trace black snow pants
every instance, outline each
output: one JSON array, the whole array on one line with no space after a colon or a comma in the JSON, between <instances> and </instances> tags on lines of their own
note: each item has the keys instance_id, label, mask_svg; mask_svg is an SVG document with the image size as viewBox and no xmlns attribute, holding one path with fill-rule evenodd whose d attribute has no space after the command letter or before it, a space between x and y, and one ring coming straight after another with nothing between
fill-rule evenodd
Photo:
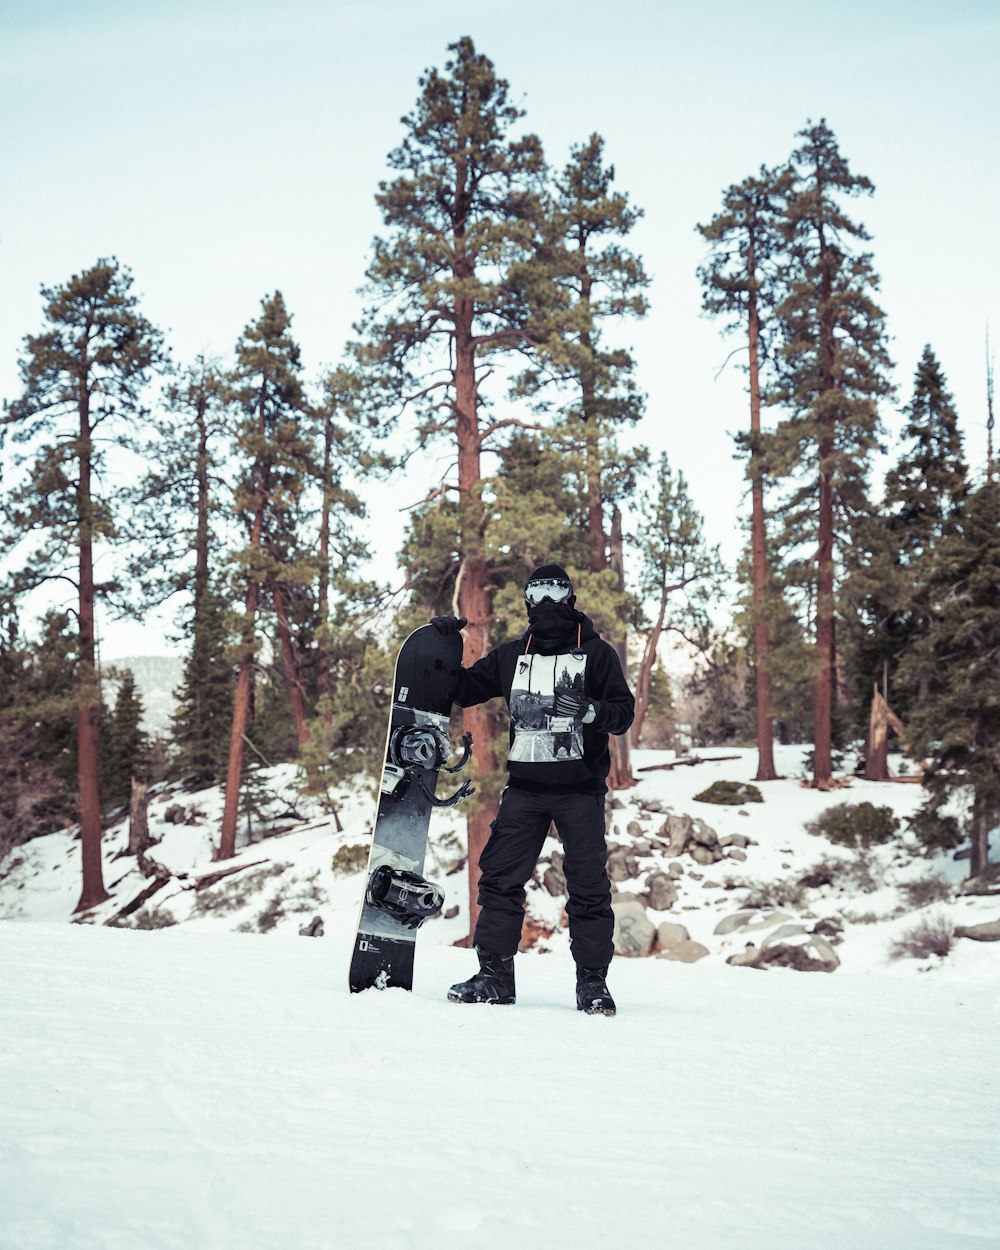
<instances>
[{"instance_id":1,"label":"black snow pants","mask_svg":"<svg viewBox=\"0 0 1000 1250\"><path fill-rule=\"evenodd\" d=\"M517 952L524 918L525 886L533 874L550 825L554 821L562 841L568 894L567 910L573 958L578 965L590 968L608 966L613 956L613 917L605 838L604 795L594 793L533 793L510 786L503 792L491 834L480 857L481 874L478 897L481 910L475 934L475 945L485 952L506 956Z\"/></svg>"}]
</instances>

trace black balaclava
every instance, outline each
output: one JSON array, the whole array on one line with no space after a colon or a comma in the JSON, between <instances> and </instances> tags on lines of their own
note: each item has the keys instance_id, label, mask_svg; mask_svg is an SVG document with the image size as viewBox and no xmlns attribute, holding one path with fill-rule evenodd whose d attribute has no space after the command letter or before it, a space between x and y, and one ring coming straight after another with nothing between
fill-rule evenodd
<instances>
[{"instance_id":1,"label":"black balaclava","mask_svg":"<svg viewBox=\"0 0 1000 1250\"><path fill-rule=\"evenodd\" d=\"M563 580L570 583L571 592L568 598L558 603L545 600L538 604L526 604L531 636L544 650L554 647L571 637L575 639L578 621L581 619L575 610L575 596L569 576L562 566L553 563L540 566L531 573L528 582L547 579Z\"/></svg>"}]
</instances>

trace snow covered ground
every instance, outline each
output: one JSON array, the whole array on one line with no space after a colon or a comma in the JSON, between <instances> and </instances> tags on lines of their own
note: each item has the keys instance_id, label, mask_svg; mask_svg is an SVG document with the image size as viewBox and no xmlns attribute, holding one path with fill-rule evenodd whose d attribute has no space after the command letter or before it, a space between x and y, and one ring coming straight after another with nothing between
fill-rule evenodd
<instances>
[{"instance_id":1,"label":"snow covered ground","mask_svg":"<svg viewBox=\"0 0 1000 1250\"><path fill-rule=\"evenodd\" d=\"M346 951L340 941L284 941L182 925L158 932L33 923L0 925L0 1246L14 1250L281 1250L567 1247L667 1246L685 1250L952 1250L1000 1246L1000 1103L995 1076L1000 997L995 987L924 977L806 975L782 968L763 974L706 962L691 966L658 959L616 961L611 973L621 1012L615 1020L582 1016L572 1008L572 967L565 952L519 958L519 1003L513 1008L467 1007L444 1002L445 987L468 970L469 953L431 942L420 951L414 992L346 993Z\"/></svg>"},{"instance_id":2,"label":"snow covered ground","mask_svg":"<svg viewBox=\"0 0 1000 1250\"><path fill-rule=\"evenodd\" d=\"M461 814L436 813L427 875L444 881L452 914L421 930L414 993L347 994L347 973L372 805L361 789L344 794L343 831L291 794L292 768L272 769L266 783L298 805L302 820L276 814L277 835L246 841L234 862L246 869L221 879L211 853L222 803L219 791L157 793L150 807L150 862L165 882L147 901L122 915L156 879L125 854L125 822L105 833L105 879L113 898L69 925L79 888L79 845L69 830L31 841L0 866L0 1237L1 1250L281 1250L665 1246L689 1250L941 1250L1000 1246L1000 1104L995 1076L1000 1019L1000 943L959 939L947 958L889 959L889 942L927 913L967 925L999 918L1000 898L958 895L968 865L948 854L929 857L906 837L873 852L866 886L848 876L808 892L792 910L806 925L837 917L844 926L834 975L728 967L749 934L715 932L762 881L792 886L818 859L853 856L804 831L803 823L834 802L871 800L905 816L921 801L918 786L862 783L823 795L798 786L802 749L781 748L777 762L787 779L762 786L764 803L718 807L693 800L714 779L750 780L754 756L649 774L612 809L609 841L636 849L637 875L618 888L640 894L669 857L640 848L672 812L701 817L722 837L744 835L745 854L700 867L686 855L675 861L677 902L651 918L683 923L709 953L691 966L664 958L616 959L609 978L620 1008L614 1021L576 1013L562 898L533 883L528 907L542 937L518 962L515 1008L464 1007L444 1001L448 985L472 971L471 953L451 946L468 928ZM907 884L931 876L944 882L942 898L928 908L907 899ZM302 942L298 930L319 915L325 937ZM664 753L636 752L636 767L668 760Z\"/></svg>"}]
</instances>

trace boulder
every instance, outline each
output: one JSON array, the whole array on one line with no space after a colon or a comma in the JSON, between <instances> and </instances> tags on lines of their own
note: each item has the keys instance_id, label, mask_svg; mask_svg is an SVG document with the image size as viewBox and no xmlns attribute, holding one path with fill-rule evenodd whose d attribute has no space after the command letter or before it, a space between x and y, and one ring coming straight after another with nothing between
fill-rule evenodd
<instances>
[{"instance_id":1,"label":"boulder","mask_svg":"<svg viewBox=\"0 0 1000 1250\"><path fill-rule=\"evenodd\" d=\"M955 926L955 936L972 939L978 941L1000 941L1000 919L967 926Z\"/></svg>"},{"instance_id":2,"label":"boulder","mask_svg":"<svg viewBox=\"0 0 1000 1250\"><path fill-rule=\"evenodd\" d=\"M542 883L544 888L553 897L567 895L567 883L564 871L551 865L543 872Z\"/></svg>"},{"instance_id":3,"label":"boulder","mask_svg":"<svg viewBox=\"0 0 1000 1250\"><path fill-rule=\"evenodd\" d=\"M679 860L675 860L667 865L667 871L670 876L678 878L684 875L684 868L682 864Z\"/></svg>"},{"instance_id":4,"label":"boulder","mask_svg":"<svg viewBox=\"0 0 1000 1250\"><path fill-rule=\"evenodd\" d=\"M629 854L624 849L618 849L609 854L607 864L608 875L612 882L623 882L639 875L639 865L634 856Z\"/></svg>"},{"instance_id":5,"label":"boulder","mask_svg":"<svg viewBox=\"0 0 1000 1250\"><path fill-rule=\"evenodd\" d=\"M656 937L656 947L658 951L663 951L682 942L690 941L690 934L686 927L678 923L672 922L662 922L657 926Z\"/></svg>"},{"instance_id":6,"label":"boulder","mask_svg":"<svg viewBox=\"0 0 1000 1250\"><path fill-rule=\"evenodd\" d=\"M691 817L685 814L669 814L660 831L661 836L667 843L667 854L671 856L679 856L683 851L691 835L694 823Z\"/></svg>"},{"instance_id":7,"label":"boulder","mask_svg":"<svg viewBox=\"0 0 1000 1250\"><path fill-rule=\"evenodd\" d=\"M745 862L747 858L746 852L738 847L733 846L733 847L728 848L726 857L737 862Z\"/></svg>"},{"instance_id":8,"label":"boulder","mask_svg":"<svg viewBox=\"0 0 1000 1250\"><path fill-rule=\"evenodd\" d=\"M709 949L697 941L685 940L659 952L657 957L687 963L693 963L703 958L709 954Z\"/></svg>"},{"instance_id":9,"label":"boulder","mask_svg":"<svg viewBox=\"0 0 1000 1250\"><path fill-rule=\"evenodd\" d=\"M803 932L803 935L788 934L788 939L771 944L765 942L761 948L750 945L742 952L729 956L727 964L764 969L771 967L785 967L800 971L819 972L833 972L839 965L839 960L831 945L821 937ZM804 936L804 941L795 941L796 936Z\"/></svg>"},{"instance_id":10,"label":"boulder","mask_svg":"<svg viewBox=\"0 0 1000 1250\"><path fill-rule=\"evenodd\" d=\"M638 806L646 812L655 813L663 813L665 809L662 801L658 800L647 800L639 799Z\"/></svg>"},{"instance_id":11,"label":"boulder","mask_svg":"<svg viewBox=\"0 0 1000 1250\"><path fill-rule=\"evenodd\" d=\"M638 857L647 857L652 855L653 849L649 841L644 838L639 838L634 841L632 850L634 855Z\"/></svg>"},{"instance_id":12,"label":"boulder","mask_svg":"<svg viewBox=\"0 0 1000 1250\"><path fill-rule=\"evenodd\" d=\"M838 944L843 941L843 933L844 925L842 920L835 916L829 916L818 921L813 928L813 933L823 937L833 945Z\"/></svg>"},{"instance_id":13,"label":"boulder","mask_svg":"<svg viewBox=\"0 0 1000 1250\"><path fill-rule=\"evenodd\" d=\"M642 826L636 821L635 820L628 822L626 829L629 836L634 838L642 836L643 832Z\"/></svg>"},{"instance_id":14,"label":"boulder","mask_svg":"<svg viewBox=\"0 0 1000 1250\"><path fill-rule=\"evenodd\" d=\"M306 924L299 927L298 931L300 936L315 937L322 937L324 934L324 925L321 915L316 915L311 921Z\"/></svg>"},{"instance_id":15,"label":"boulder","mask_svg":"<svg viewBox=\"0 0 1000 1250\"><path fill-rule=\"evenodd\" d=\"M656 935L656 929L648 917L641 901L634 895L619 894L611 903L615 920L613 937L615 954L631 957L641 957L650 954Z\"/></svg>"},{"instance_id":16,"label":"boulder","mask_svg":"<svg viewBox=\"0 0 1000 1250\"><path fill-rule=\"evenodd\" d=\"M718 833L698 817L693 822L691 837L697 844L711 848L718 848L719 842Z\"/></svg>"},{"instance_id":17,"label":"boulder","mask_svg":"<svg viewBox=\"0 0 1000 1250\"><path fill-rule=\"evenodd\" d=\"M750 839L743 835L735 834L729 834L719 838L719 845L724 848L731 846L742 848L746 848L749 844Z\"/></svg>"},{"instance_id":18,"label":"boulder","mask_svg":"<svg viewBox=\"0 0 1000 1250\"><path fill-rule=\"evenodd\" d=\"M766 949L773 945L781 944L790 938L808 934L809 930L804 925L795 923L786 923L780 925L763 940L761 949Z\"/></svg>"},{"instance_id":19,"label":"boulder","mask_svg":"<svg viewBox=\"0 0 1000 1250\"><path fill-rule=\"evenodd\" d=\"M647 892L648 906L654 910L663 911L670 910L677 901L678 894L676 885L672 877L665 873L659 872L650 875L647 881Z\"/></svg>"},{"instance_id":20,"label":"boulder","mask_svg":"<svg viewBox=\"0 0 1000 1250\"><path fill-rule=\"evenodd\" d=\"M989 865L983 872L974 877L969 878L961 885L960 894L967 896L989 896L1000 895L1000 863Z\"/></svg>"},{"instance_id":21,"label":"boulder","mask_svg":"<svg viewBox=\"0 0 1000 1250\"><path fill-rule=\"evenodd\" d=\"M715 863L718 859L722 858L721 852L711 847L701 844L694 844L689 851L691 857L696 863L706 866Z\"/></svg>"},{"instance_id":22,"label":"boulder","mask_svg":"<svg viewBox=\"0 0 1000 1250\"><path fill-rule=\"evenodd\" d=\"M715 928L714 933L720 935L736 932L750 932L772 927L794 919L789 913L776 909L765 912L755 909L743 909L721 919Z\"/></svg>"},{"instance_id":23,"label":"boulder","mask_svg":"<svg viewBox=\"0 0 1000 1250\"><path fill-rule=\"evenodd\" d=\"M178 824L184 823L186 813L183 804L175 803L168 806L163 813L162 819L167 823Z\"/></svg>"}]
</instances>

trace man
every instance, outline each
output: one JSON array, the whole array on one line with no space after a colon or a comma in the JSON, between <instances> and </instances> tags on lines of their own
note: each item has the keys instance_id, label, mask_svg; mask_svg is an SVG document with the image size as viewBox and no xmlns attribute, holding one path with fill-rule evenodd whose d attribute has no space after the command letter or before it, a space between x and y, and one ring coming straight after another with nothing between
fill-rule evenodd
<instances>
[{"instance_id":1,"label":"man","mask_svg":"<svg viewBox=\"0 0 1000 1250\"><path fill-rule=\"evenodd\" d=\"M615 1015L616 1007L605 980L613 954L611 892L606 869L604 798L610 762L608 733L623 734L631 725L635 706L616 651L599 636L588 616L577 610L570 577L559 564L545 564L531 574L524 591L529 626L522 638L500 645L461 674L453 699L463 707L504 696L510 712L509 778L480 861L479 901L481 909L474 940L481 970L469 979L452 986L447 997L454 1002L515 1003L514 957L520 941L527 881L531 878L550 825L554 821L563 843L571 949L577 970L577 1007L590 1014ZM438 617L432 622L443 634L457 633L467 622L451 617Z\"/></svg>"}]
</instances>

